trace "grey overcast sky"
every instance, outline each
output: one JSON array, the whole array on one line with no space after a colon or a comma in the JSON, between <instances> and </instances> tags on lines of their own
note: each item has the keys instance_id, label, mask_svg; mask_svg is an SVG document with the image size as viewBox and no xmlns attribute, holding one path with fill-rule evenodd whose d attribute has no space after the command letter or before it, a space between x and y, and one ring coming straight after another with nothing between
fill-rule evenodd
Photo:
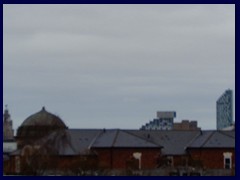
<instances>
[{"instance_id":1,"label":"grey overcast sky","mask_svg":"<svg viewBox=\"0 0 240 180\"><path fill-rule=\"evenodd\" d=\"M228 88L235 90L235 5L111 5L4 5L3 7L3 54L3 105L7 104L12 117L15 130L30 115L39 111L44 105L48 111L61 117L69 128L122 128L135 129L156 117L156 111L172 110L177 112L177 122L183 119L197 120L200 127L204 129L216 129L216 100Z\"/></svg>"}]
</instances>

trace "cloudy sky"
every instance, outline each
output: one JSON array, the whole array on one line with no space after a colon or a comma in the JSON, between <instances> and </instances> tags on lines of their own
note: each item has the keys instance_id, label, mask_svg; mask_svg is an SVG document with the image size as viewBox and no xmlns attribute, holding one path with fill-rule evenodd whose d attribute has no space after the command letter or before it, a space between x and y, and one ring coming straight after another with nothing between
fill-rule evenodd
<instances>
[{"instance_id":1,"label":"cloudy sky","mask_svg":"<svg viewBox=\"0 0 240 180\"><path fill-rule=\"evenodd\" d=\"M204 129L216 129L216 100L228 88L235 90L235 5L229 5L3 5L3 29L4 33L3 52L3 105L7 104L16 128L30 115L41 110L44 105L47 110L61 117L70 128L139 128L151 119L156 118L156 111L172 110L177 112L176 122L184 119L197 120L200 127Z\"/></svg>"}]
</instances>

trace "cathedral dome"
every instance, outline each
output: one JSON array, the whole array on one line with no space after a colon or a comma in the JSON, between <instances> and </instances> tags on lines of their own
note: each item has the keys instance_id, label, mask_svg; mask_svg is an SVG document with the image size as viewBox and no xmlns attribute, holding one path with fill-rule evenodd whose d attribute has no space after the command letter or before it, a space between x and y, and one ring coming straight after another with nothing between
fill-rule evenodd
<instances>
[{"instance_id":1,"label":"cathedral dome","mask_svg":"<svg viewBox=\"0 0 240 180\"><path fill-rule=\"evenodd\" d=\"M19 138L23 138L34 139L42 137L49 134L51 132L56 130L67 129L67 128L64 122L57 116L53 114L46 111L44 107L43 106L42 110L30 116L25 120L24 121L18 129L17 132L17 137Z\"/></svg>"}]
</instances>

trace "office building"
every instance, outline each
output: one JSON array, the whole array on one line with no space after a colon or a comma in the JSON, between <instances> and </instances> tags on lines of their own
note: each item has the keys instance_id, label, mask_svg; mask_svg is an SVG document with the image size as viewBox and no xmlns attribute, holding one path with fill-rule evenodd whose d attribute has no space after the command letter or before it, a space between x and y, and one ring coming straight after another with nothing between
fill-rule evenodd
<instances>
[{"instance_id":1,"label":"office building","mask_svg":"<svg viewBox=\"0 0 240 180\"><path fill-rule=\"evenodd\" d=\"M220 130L230 126L233 124L233 94L232 90L228 89L220 96L216 103L216 107L217 125L217 130Z\"/></svg>"}]
</instances>

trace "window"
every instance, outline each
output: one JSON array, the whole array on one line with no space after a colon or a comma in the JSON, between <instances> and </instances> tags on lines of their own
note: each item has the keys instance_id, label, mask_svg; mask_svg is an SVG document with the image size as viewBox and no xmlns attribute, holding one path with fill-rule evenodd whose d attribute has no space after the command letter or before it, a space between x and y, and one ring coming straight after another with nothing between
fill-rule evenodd
<instances>
[{"instance_id":1,"label":"window","mask_svg":"<svg viewBox=\"0 0 240 180\"><path fill-rule=\"evenodd\" d=\"M225 158L224 168L226 169L230 169L231 168L230 165L230 161L231 163L230 158Z\"/></svg>"},{"instance_id":2,"label":"window","mask_svg":"<svg viewBox=\"0 0 240 180\"><path fill-rule=\"evenodd\" d=\"M232 167L232 153L230 152L225 152L224 154L223 152L224 160L224 169L231 169Z\"/></svg>"}]
</instances>

